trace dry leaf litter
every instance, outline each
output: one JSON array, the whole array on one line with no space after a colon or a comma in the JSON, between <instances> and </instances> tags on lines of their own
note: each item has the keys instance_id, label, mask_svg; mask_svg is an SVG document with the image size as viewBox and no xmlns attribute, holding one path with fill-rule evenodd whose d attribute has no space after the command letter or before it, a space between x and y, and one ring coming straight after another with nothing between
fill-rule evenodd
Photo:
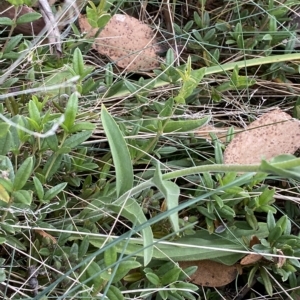
<instances>
[{"instance_id":1,"label":"dry leaf litter","mask_svg":"<svg viewBox=\"0 0 300 300\"><path fill-rule=\"evenodd\" d=\"M292 118L289 114L277 109L263 115L248 126L246 130L240 133L236 134L232 141L228 145L224 153L224 163L229 164L255 164L260 163L262 159L270 159L281 154L294 154L300 146L300 121Z\"/></svg>"},{"instance_id":2,"label":"dry leaf litter","mask_svg":"<svg viewBox=\"0 0 300 300\"><path fill-rule=\"evenodd\" d=\"M130 16L121 14L115 14L96 38L93 44L93 48L103 55L107 56L116 63L116 65L129 71L148 71L159 67L160 63L158 53L163 51L157 42L154 31L149 26ZM85 16L81 15L79 18L79 25L82 31L83 32L87 33L87 37L94 37L99 30L96 28L92 28Z\"/></svg>"},{"instance_id":3,"label":"dry leaf litter","mask_svg":"<svg viewBox=\"0 0 300 300\"><path fill-rule=\"evenodd\" d=\"M200 260L198 261L187 261L179 262L180 268L184 269L191 266L197 266L198 268L195 273L190 276L190 281L198 285L212 287L219 287L224 286L228 284L234 280L239 272L239 269L237 265L228 266L220 263L209 260Z\"/></svg>"},{"instance_id":4,"label":"dry leaf litter","mask_svg":"<svg viewBox=\"0 0 300 300\"><path fill-rule=\"evenodd\" d=\"M246 255L240 262L241 265L244 266L250 265L255 263L259 261L263 258L263 256L259 254L248 254L250 255Z\"/></svg>"}]
</instances>

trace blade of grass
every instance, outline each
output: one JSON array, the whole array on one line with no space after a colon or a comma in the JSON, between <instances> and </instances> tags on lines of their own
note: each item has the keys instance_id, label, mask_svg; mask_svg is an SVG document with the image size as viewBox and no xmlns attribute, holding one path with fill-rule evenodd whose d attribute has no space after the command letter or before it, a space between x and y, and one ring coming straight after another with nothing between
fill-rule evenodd
<instances>
[{"instance_id":1,"label":"blade of grass","mask_svg":"<svg viewBox=\"0 0 300 300\"><path fill-rule=\"evenodd\" d=\"M133 168L128 148L125 140L117 124L108 112L104 106L102 106L101 117L105 133L106 133L110 147L116 171L116 181L117 195L119 196L132 189L133 183ZM117 212L129 219L133 224L137 224L139 225L147 221L141 208L134 199L127 198L122 204L116 204L114 208L117 208ZM141 230L144 242L144 264L146 265L151 261L153 249L153 235L150 227L147 227Z\"/></svg>"},{"instance_id":2,"label":"blade of grass","mask_svg":"<svg viewBox=\"0 0 300 300\"><path fill-rule=\"evenodd\" d=\"M125 204L119 205L108 205L110 209L121 215L136 225L139 225L147 223L147 219L144 214L142 209L138 203L134 199L128 198ZM143 241L143 250L144 264L145 266L149 264L152 258L153 254L153 235L150 225L141 230Z\"/></svg>"},{"instance_id":3,"label":"blade of grass","mask_svg":"<svg viewBox=\"0 0 300 300\"><path fill-rule=\"evenodd\" d=\"M174 208L174 207L178 206L178 202L180 191L179 187L174 183L170 181L163 180L162 178L162 174L160 170L160 165L158 164L153 178L153 182L155 185L161 192L164 196L167 204L167 208L170 209ZM174 232L179 232L179 223L178 212L171 214L169 217L170 222L173 228Z\"/></svg>"},{"instance_id":4,"label":"blade of grass","mask_svg":"<svg viewBox=\"0 0 300 300\"><path fill-rule=\"evenodd\" d=\"M181 210L202 200L206 199L212 195L218 192L222 189L225 189L238 184L244 184L250 181L254 173L243 175L234 181L226 185L204 194L190 201L181 204L177 207L163 213L157 215L146 222L136 227L134 231L139 231L158 222L159 221L165 219L171 212L171 214L175 212L175 210ZM117 238L110 243L99 249L94 252L75 266L67 271L62 275L33 298L33 300L38 300L42 297L48 294L52 290L68 276L74 272L74 271L82 266L87 262L93 259L100 254L104 253L107 248L117 244L126 239L131 237L133 233L129 231ZM79 285L69 290L69 294L75 291L80 287ZM150 181L145 182L145 186L151 186L152 182ZM133 253L129 255L128 254L127 258L137 255ZM58 300L64 299L64 295L58 298ZM93 275L98 277L98 274ZM114 268L114 265L110 266ZM30 229L35 229L34 227Z\"/></svg>"},{"instance_id":5,"label":"blade of grass","mask_svg":"<svg viewBox=\"0 0 300 300\"><path fill-rule=\"evenodd\" d=\"M131 160L128 148L125 140L116 122L108 112L104 105L102 107L101 114L101 118L104 130L107 137L110 148L112 155L116 172L116 185L117 193L118 197L130 190L133 186L133 169Z\"/></svg>"}]
</instances>

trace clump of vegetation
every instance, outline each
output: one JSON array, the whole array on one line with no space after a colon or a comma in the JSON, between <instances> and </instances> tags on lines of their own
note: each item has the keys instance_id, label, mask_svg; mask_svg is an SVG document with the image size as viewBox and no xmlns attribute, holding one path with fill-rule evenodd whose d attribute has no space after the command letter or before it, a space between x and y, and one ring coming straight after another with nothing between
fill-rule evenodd
<instances>
[{"instance_id":1,"label":"clump of vegetation","mask_svg":"<svg viewBox=\"0 0 300 300\"><path fill-rule=\"evenodd\" d=\"M4 28L1 33L0 120L0 294L3 299L239 299L277 298L296 299L300 297L300 239L299 232L300 220L299 199L300 161L296 150L299 146L299 65L297 7L294 1L275 2L271 1L250 2L207 0L140 3L125 1L91 1L87 3L51 3L53 23L45 21L43 7L30 2L9 0L1 3L0 25ZM127 19L146 30L132 45L122 48L126 34L121 32L116 46L105 41L116 38L115 33L107 29L115 15L114 22L122 22L128 33Z\"/></svg>"}]
</instances>

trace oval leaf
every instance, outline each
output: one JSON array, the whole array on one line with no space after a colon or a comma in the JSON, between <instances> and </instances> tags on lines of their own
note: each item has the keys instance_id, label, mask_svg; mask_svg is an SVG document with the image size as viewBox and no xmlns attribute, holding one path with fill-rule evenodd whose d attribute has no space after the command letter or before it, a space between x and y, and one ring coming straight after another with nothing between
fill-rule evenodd
<instances>
[{"instance_id":1,"label":"oval leaf","mask_svg":"<svg viewBox=\"0 0 300 300\"><path fill-rule=\"evenodd\" d=\"M13 21L13 20L7 17L0 17L0 24L3 25L12 26L14 22Z\"/></svg>"},{"instance_id":2,"label":"oval leaf","mask_svg":"<svg viewBox=\"0 0 300 300\"><path fill-rule=\"evenodd\" d=\"M9 195L5 189L1 184L0 187L0 200L4 201L4 202L8 203L10 198Z\"/></svg>"},{"instance_id":3,"label":"oval leaf","mask_svg":"<svg viewBox=\"0 0 300 300\"><path fill-rule=\"evenodd\" d=\"M78 108L78 96L76 92L72 94L69 99L66 107L64 116L65 118L63 125L68 129L66 130L71 130L73 125L74 125L75 120ZM75 55L77 53L78 55L78 51L81 53L79 50L77 51L75 51ZM77 67L78 69L80 68L78 67ZM77 70L78 72L80 71L78 70Z\"/></svg>"},{"instance_id":4,"label":"oval leaf","mask_svg":"<svg viewBox=\"0 0 300 300\"><path fill-rule=\"evenodd\" d=\"M18 18L16 23L18 24L29 23L37 20L41 18L43 16L39 13L35 12L29 12L31 13L27 13L23 15L22 15Z\"/></svg>"},{"instance_id":5,"label":"oval leaf","mask_svg":"<svg viewBox=\"0 0 300 300\"><path fill-rule=\"evenodd\" d=\"M164 133L177 132L186 132L194 130L200 127L205 125L209 122L210 118L211 117L205 117L201 119L183 120L174 121L172 120L168 121L164 127L163 130Z\"/></svg>"},{"instance_id":6,"label":"oval leaf","mask_svg":"<svg viewBox=\"0 0 300 300\"><path fill-rule=\"evenodd\" d=\"M119 214L124 217L130 221L135 225L140 225L146 223L147 219L144 214L142 209L138 203L132 198L127 198L126 203L114 204L109 204L108 207L113 211ZM143 239L143 244L144 248L143 249L144 265L147 265L151 261L153 253L153 234L150 226L149 226L141 230Z\"/></svg>"},{"instance_id":7,"label":"oval leaf","mask_svg":"<svg viewBox=\"0 0 300 300\"><path fill-rule=\"evenodd\" d=\"M197 266L198 268L195 273L190 276L190 280L194 283L201 286L215 287L219 287L227 285L235 279L238 273L237 266L233 265L234 266L229 266L216 262L208 260L203 260L199 261L189 261L179 262L180 267L184 269L190 266Z\"/></svg>"},{"instance_id":8,"label":"oval leaf","mask_svg":"<svg viewBox=\"0 0 300 300\"><path fill-rule=\"evenodd\" d=\"M18 190L22 189L22 188L26 183L32 172L33 168L33 159L32 157L28 157L22 164L17 171L15 175L15 177L13 185L13 189L17 191Z\"/></svg>"},{"instance_id":9,"label":"oval leaf","mask_svg":"<svg viewBox=\"0 0 300 300\"><path fill-rule=\"evenodd\" d=\"M49 201L59 194L67 185L67 184L68 183L65 182L61 183L55 186L50 189L45 193L44 200L48 200Z\"/></svg>"}]
</instances>

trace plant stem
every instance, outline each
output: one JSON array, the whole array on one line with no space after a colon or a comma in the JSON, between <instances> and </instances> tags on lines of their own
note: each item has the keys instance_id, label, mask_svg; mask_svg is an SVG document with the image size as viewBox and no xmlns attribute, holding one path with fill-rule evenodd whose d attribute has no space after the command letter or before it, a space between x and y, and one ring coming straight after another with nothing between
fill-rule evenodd
<instances>
[{"instance_id":1,"label":"plant stem","mask_svg":"<svg viewBox=\"0 0 300 300\"><path fill-rule=\"evenodd\" d=\"M236 62L228 63L221 65L209 67L205 69L205 75L209 75L219 73L223 73L227 71L233 70L236 66L240 69L254 66L258 66L275 63L287 61L300 60L300 53L292 53L294 54L275 55L273 56L263 57ZM110 98L125 96L129 96L128 95L132 96L140 91L140 88L133 94L125 88L124 88ZM157 88L170 85L170 82L160 80L156 80L155 84L153 88ZM143 88L145 88L149 85L152 84L154 79L149 80L145 80L146 84ZM193 70L191 74L193 76L195 72L199 72L199 70ZM177 81L179 82L183 79L181 78Z\"/></svg>"},{"instance_id":2,"label":"plant stem","mask_svg":"<svg viewBox=\"0 0 300 300\"><path fill-rule=\"evenodd\" d=\"M206 165L193 167L180 170L173 171L162 175L163 180L167 180L174 179L178 177L186 176L206 172L260 172L260 164L243 165L229 164L228 165L222 164L216 164L212 165ZM273 166L277 168L288 169L295 167L300 166L300 157L295 159L282 162L272 163L272 167Z\"/></svg>"},{"instance_id":3,"label":"plant stem","mask_svg":"<svg viewBox=\"0 0 300 300\"><path fill-rule=\"evenodd\" d=\"M13 23L13 24L10 29L8 36L6 39L5 43L2 49L2 53L4 53L8 43L11 39L11 37L13 33L13 32L17 25L16 24L18 13L18 7L16 6L14 7L15 11L14 18L12 19Z\"/></svg>"},{"instance_id":4,"label":"plant stem","mask_svg":"<svg viewBox=\"0 0 300 300\"><path fill-rule=\"evenodd\" d=\"M212 165L205 165L188 168L178 170L167 173L162 175L163 180L167 180L174 179L178 177L181 177L195 174L199 173L210 172L258 172L259 170L259 166L261 165L229 165L219 164L216 164Z\"/></svg>"},{"instance_id":5,"label":"plant stem","mask_svg":"<svg viewBox=\"0 0 300 300\"><path fill-rule=\"evenodd\" d=\"M252 172L260 172L260 164L252 165L233 165L217 164L212 165L206 165L187 168L170 172L162 175L162 180L169 180L174 179L180 177L206 172L243 172L247 173ZM146 189L154 185L152 178L134 187L130 190L118 198L114 203L115 204L122 203L134 195L141 192ZM282 162L272 163L272 167L273 166L277 168L288 169L300 166L300 158L294 159Z\"/></svg>"}]
</instances>

